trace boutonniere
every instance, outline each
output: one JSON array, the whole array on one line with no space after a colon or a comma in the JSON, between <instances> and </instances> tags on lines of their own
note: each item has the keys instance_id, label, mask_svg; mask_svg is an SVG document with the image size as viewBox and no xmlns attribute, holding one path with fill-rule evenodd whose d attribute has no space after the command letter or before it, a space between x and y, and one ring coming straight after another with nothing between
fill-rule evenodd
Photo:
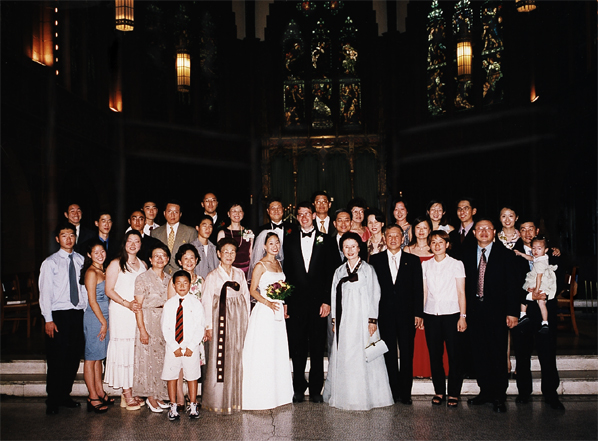
<instances>
[{"instance_id":1,"label":"boutonniere","mask_svg":"<svg viewBox=\"0 0 598 441\"><path fill-rule=\"evenodd\" d=\"M223 227L225 226L225 222L224 221L220 221L219 225L218 223L218 228Z\"/></svg>"},{"instance_id":2,"label":"boutonniere","mask_svg":"<svg viewBox=\"0 0 598 441\"><path fill-rule=\"evenodd\" d=\"M249 242L249 241L254 239L255 236L252 230L245 229L243 230L243 234L242 236L245 241Z\"/></svg>"},{"instance_id":3,"label":"boutonniere","mask_svg":"<svg viewBox=\"0 0 598 441\"><path fill-rule=\"evenodd\" d=\"M289 228L285 231L285 236L291 234L292 230L293 229Z\"/></svg>"},{"instance_id":4,"label":"boutonniere","mask_svg":"<svg viewBox=\"0 0 598 441\"><path fill-rule=\"evenodd\" d=\"M323 235L318 235L316 238L316 245L322 244L324 240L323 237Z\"/></svg>"}]
</instances>

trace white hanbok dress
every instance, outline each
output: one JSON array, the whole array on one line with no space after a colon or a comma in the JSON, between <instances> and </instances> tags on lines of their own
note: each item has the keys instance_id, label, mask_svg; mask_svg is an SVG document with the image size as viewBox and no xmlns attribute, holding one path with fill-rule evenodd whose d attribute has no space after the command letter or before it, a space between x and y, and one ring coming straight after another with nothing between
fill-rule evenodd
<instances>
[{"instance_id":1,"label":"white hanbok dress","mask_svg":"<svg viewBox=\"0 0 598 441\"><path fill-rule=\"evenodd\" d=\"M282 301L272 300L279 303L280 309L275 313L267 306L261 303L257 303L251 313L243 350L243 377L242 410L259 410L270 409L287 404L292 403L293 391L286 327ZM261 295L266 297L266 288L272 283L285 280L285 274L281 272L264 271L260 279L258 288Z\"/></svg>"},{"instance_id":2,"label":"white hanbok dress","mask_svg":"<svg viewBox=\"0 0 598 441\"><path fill-rule=\"evenodd\" d=\"M383 355L368 363L365 357L365 348L369 343L368 318L377 319L380 296L380 288L375 271L372 266L362 261L357 273L358 281L343 283L342 306L342 315L340 325L335 331L329 362L328 373L324 388L323 399L333 407L349 410L367 410L377 407L389 406L394 404L388 376ZM336 271L333 279L331 301L331 315L336 320L336 288L341 278L348 276L347 265L343 264ZM371 339L378 340L378 330ZM339 332L338 340L335 332Z\"/></svg>"}]
</instances>

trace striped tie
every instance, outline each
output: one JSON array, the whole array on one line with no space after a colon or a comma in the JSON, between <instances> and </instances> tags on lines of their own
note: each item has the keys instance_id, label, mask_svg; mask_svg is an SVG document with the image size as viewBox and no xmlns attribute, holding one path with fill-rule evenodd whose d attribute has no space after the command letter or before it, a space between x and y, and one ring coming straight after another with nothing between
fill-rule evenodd
<instances>
[{"instance_id":1,"label":"striped tie","mask_svg":"<svg viewBox=\"0 0 598 441\"><path fill-rule=\"evenodd\" d=\"M182 298L178 300L180 303L178 308L177 309L176 317L175 338L176 342L180 344L183 340L183 310L182 303L184 299Z\"/></svg>"},{"instance_id":2,"label":"striped tie","mask_svg":"<svg viewBox=\"0 0 598 441\"><path fill-rule=\"evenodd\" d=\"M487 262L485 254L486 250L485 248L482 248L481 253L481 257L479 263L478 274L478 278L477 297L483 300L484 294L484 279L486 270Z\"/></svg>"}]
</instances>

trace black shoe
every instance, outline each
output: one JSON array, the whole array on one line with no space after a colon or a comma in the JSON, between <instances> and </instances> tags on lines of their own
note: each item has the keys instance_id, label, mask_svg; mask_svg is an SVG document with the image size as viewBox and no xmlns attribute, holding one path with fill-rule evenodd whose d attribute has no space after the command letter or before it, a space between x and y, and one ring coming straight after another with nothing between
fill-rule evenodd
<instances>
[{"instance_id":1,"label":"black shoe","mask_svg":"<svg viewBox=\"0 0 598 441\"><path fill-rule=\"evenodd\" d=\"M81 403L73 400L70 397L66 399L59 404L60 406L70 408L76 408L81 407Z\"/></svg>"},{"instance_id":2,"label":"black shoe","mask_svg":"<svg viewBox=\"0 0 598 441\"><path fill-rule=\"evenodd\" d=\"M46 415L55 415L59 413L59 407L56 405L47 405L46 411Z\"/></svg>"},{"instance_id":3,"label":"black shoe","mask_svg":"<svg viewBox=\"0 0 598 441\"><path fill-rule=\"evenodd\" d=\"M521 394L516 397L515 402L521 404L526 404L529 402L530 398L530 396L528 395L521 395Z\"/></svg>"},{"instance_id":4,"label":"black shoe","mask_svg":"<svg viewBox=\"0 0 598 441\"><path fill-rule=\"evenodd\" d=\"M402 404L407 405L412 405L412 399L410 398L401 398L400 401Z\"/></svg>"},{"instance_id":5,"label":"black shoe","mask_svg":"<svg viewBox=\"0 0 598 441\"><path fill-rule=\"evenodd\" d=\"M538 332L541 334L548 334L549 332L549 326L545 324L543 325L542 325Z\"/></svg>"},{"instance_id":6,"label":"black shoe","mask_svg":"<svg viewBox=\"0 0 598 441\"><path fill-rule=\"evenodd\" d=\"M310 401L314 403L323 403L323 398L321 394L317 394L319 395L310 395Z\"/></svg>"},{"instance_id":7,"label":"black shoe","mask_svg":"<svg viewBox=\"0 0 598 441\"><path fill-rule=\"evenodd\" d=\"M549 404L552 409L559 410L565 410L565 408L564 406L557 397L555 397L544 401L546 401Z\"/></svg>"},{"instance_id":8,"label":"black shoe","mask_svg":"<svg viewBox=\"0 0 598 441\"><path fill-rule=\"evenodd\" d=\"M530 320L527 314L522 317L519 318L518 322L518 326L525 325L530 323Z\"/></svg>"},{"instance_id":9,"label":"black shoe","mask_svg":"<svg viewBox=\"0 0 598 441\"><path fill-rule=\"evenodd\" d=\"M293 400L292 398L293 403L299 403L304 402L305 398L305 395L303 394L295 393L293 396Z\"/></svg>"},{"instance_id":10,"label":"black shoe","mask_svg":"<svg viewBox=\"0 0 598 441\"><path fill-rule=\"evenodd\" d=\"M495 400L493 404L493 411L499 413L506 413L507 409L504 401L496 400Z\"/></svg>"},{"instance_id":11,"label":"black shoe","mask_svg":"<svg viewBox=\"0 0 598 441\"><path fill-rule=\"evenodd\" d=\"M490 402L491 401L484 396L480 394L480 395L477 396L469 399L467 401L468 404L473 405L480 405L485 404Z\"/></svg>"}]
</instances>

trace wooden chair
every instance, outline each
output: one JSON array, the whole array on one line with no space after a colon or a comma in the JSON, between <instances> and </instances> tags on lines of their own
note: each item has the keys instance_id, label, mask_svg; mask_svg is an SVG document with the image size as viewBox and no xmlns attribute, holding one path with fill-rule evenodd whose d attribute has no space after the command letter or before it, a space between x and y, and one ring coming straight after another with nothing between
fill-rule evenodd
<instances>
[{"instance_id":1,"label":"wooden chair","mask_svg":"<svg viewBox=\"0 0 598 441\"><path fill-rule=\"evenodd\" d=\"M3 327L5 321L13 321L13 327L12 332L15 333L18 327L20 321L26 321L27 325L27 339L31 336L32 318L34 326L38 315L39 305L39 296L37 293L37 286L34 274L27 274L22 277L18 274L11 275L2 280L2 295L0 319L0 327ZM23 279L24 289L21 288Z\"/></svg>"},{"instance_id":2,"label":"wooden chair","mask_svg":"<svg viewBox=\"0 0 598 441\"><path fill-rule=\"evenodd\" d=\"M564 322L566 317L570 317L572 327L576 335L580 335L579 334L576 322L574 307L574 300L578 290L577 275L578 267L574 266L572 269L571 274L567 274L565 281L566 285L556 296L559 312L556 314L559 319L559 329L567 328Z\"/></svg>"}]
</instances>

